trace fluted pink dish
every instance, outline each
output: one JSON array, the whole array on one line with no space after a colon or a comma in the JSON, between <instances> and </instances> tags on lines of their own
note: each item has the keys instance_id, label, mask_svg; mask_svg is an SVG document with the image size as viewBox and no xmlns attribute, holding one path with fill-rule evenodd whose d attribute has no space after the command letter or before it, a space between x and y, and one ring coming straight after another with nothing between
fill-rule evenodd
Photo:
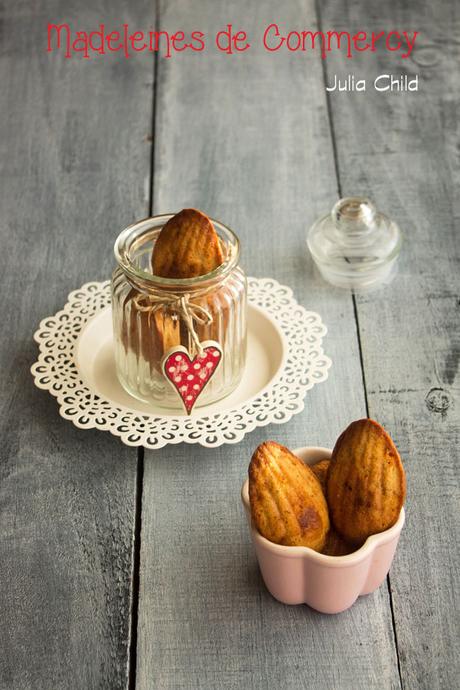
<instances>
[{"instance_id":1,"label":"fluted pink dish","mask_svg":"<svg viewBox=\"0 0 460 690\"><path fill-rule=\"evenodd\" d=\"M405 519L405 513L403 507L395 525L389 529L368 538L361 548L351 554L343 556L329 556L318 553L307 547L284 546L273 543L263 537L252 524L249 503L248 480L243 485L241 494L247 517L260 569L267 588L274 597L285 604L300 604L304 603L321 612L330 614L342 612L350 607L358 597L375 591L383 582L390 568ZM322 447L305 447L292 451L306 464L311 465L324 459L330 459L332 451Z\"/></svg>"}]
</instances>

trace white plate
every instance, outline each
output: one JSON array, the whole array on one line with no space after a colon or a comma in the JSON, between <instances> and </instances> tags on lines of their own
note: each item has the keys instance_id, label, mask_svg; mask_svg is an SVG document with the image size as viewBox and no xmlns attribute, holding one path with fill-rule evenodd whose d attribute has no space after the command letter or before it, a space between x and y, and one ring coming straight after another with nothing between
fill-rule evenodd
<instances>
[{"instance_id":1,"label":"white plate","mask_svg":"<svg viewBox=\"0 0 460 690\"><path fill-rule=\"evenodd\" d=\"M70 294L64 309L53 316L43 320L34 336L40 347L39 359L31 368L37 386L48 391L58 399L60 415L82 428L96 428L109 431L128 445L160 448L167 444L183 442L198 443L208 447L239 442L247 432L270 423L284 423L303 409L305 394L314 384L326 380L331 361L322 351L322 339L327 331L318 314L307 311L294 300L291 290L271 279L248 278L248 358L242 382L230 396L214 404L196 409L191 416L179 415L177 411L151 406L130 396L119 383L115 372L110 303L110 282L88 284Z\"/></svg>"},{"instance_id":2,"label":"white plate","mask_svg":"<svg viewBox=\"0 0 460 690\"><path fill-rule=\"evenodd\" d=\"M121 386L116 375L113 340L111 306L100 312L88 322L81 334L76 347L76 365L85 384L97 394L113 403L128 410L136 410L143 414L161 416L178 416L178 410L158 406L146 403L132 396ZM258 395L277 378L282 371L287 351L285 339L282 332L274 320L259 308L253 305L248 306L248 346L245 373L241 382L234 392L222 400L193 410L191 417L207 417L211 414L233 408Z\"/></svg>"}]
</instances>

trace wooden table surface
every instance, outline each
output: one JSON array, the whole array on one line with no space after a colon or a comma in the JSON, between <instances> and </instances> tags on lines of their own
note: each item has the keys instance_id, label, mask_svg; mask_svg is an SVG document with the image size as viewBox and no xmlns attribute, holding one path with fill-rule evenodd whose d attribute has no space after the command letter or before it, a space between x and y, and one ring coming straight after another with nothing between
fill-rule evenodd
<instances>
[{"instance_id":1,"label":"wooden table surface","mask_svg":"<svg viewBox=\"0 0 460 690\"><path fill-rule=\"evenodd\" d=\"M0 686L13 689L164 688L455 688L459 672L459 482L460 335L459 240L460 5L455 2L300 0L256 2L119 0L18 0L2 5L0 128L2 275L0 350L2 368L0 490ZM34 387L29 370L38 352L31 336L41 319L62 307L68 292L88 281L108 278L113 265L112 244L121 228L148 214L178 210L191 204L236 228L243 245L242 263L250 275L271 276L292 287L299 302L321 314L329 329L324 348L334 361L328 381L307 394L305 410L287 424L254 431L241 444L212 449L183 445L142 453L106 433L78 430L59 417L55 399ZM401 451L408 478L407 520L390 576L382 587L339 616L323 616L305 606L287 607L272 599L261 582L238 494L253 448L269 437L293 448L304 445L330 446L347 423L366 414L384 423ZM390 288L360 296L328 287L314 272L305 247L305 231L317 216L328 211L339 195L368 195L401 225L406 237L398 275ZM86 59L46 52L46 23L70 22L74 29L92 30L102 21L110 27L214 32L231 22L254 38L251 50L239 55L183 52L168 59L145 52L127 60L119 53ZM419 30L415 52L405 61L382 49L347 60L342 50L322 59L317 51L268 53L260 48L261 30L273 21L292 29ZM368 77L392 71L420 77L419 93L326 93L325 82L335 74Z\"/></svg>"}]
</instances>

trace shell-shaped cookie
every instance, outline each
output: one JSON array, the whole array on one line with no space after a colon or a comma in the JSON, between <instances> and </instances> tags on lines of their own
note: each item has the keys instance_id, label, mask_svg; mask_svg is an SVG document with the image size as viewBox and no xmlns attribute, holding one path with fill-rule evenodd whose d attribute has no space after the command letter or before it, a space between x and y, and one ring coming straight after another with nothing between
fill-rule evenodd
<instances>
[{"instance_id":1,"label":"shell-shaped cookie","mask_svg":"<svg viewBox=\"0 0 460 690\"><path fill-rule=\"evenodd\" d=\"M357 547L350 545L337 533L332 525L331 526L327 535L324 546L321 551L324 555L334 556L338 557L339 556L347 555L354 552Z\"/></svg>"},{"instance_id":2,"label":"shell-shaped cookie","mask_svg":"<svg viewBox=\"0 0 460 690\"><path fill-rule=\"evenodd\" d=\"M324 545L321 551L324 555L338 556L346 555L352 553L355 549L355 547L348 545L342 537L337 533L331 524ZM319 481L324 494L326 497L327 485L327 477L330 464L330 460L324 459L310 466L313 472Z\"/></svg>"},{"instance_id":3,"label":"shell-shaped cookie","mask_svg":"<svg viewBox=\"0 0 460 690\"><path fill-rule=\"evenodd\" d=\"M268 441L258 446L253 455L249 467L249 495L252 518L255 526L262 536L275 543L290 546L305 546L320 551L324 545L329 526L329 519L326 500L318 480L310 468L283 446L273 441Z\"/></svg>"},{"instance_id":4,"label":"shell-shaped cookie","mask_svg":"<svg viewBox=\"0 0 460 690\"><path fill-rule=\"evenodd\" d=\"M209 273L222 264L224 259L220 242L217 234L209 218L203 213L195 209L184 209L169 219L162 229L153 248L152 257L152 270L155 275L167 278L185 279L201 276Z\"/></svg>"},{"instance_id":5,"label":"shell-shaped cookie","mask_svg":"<svg viewBox=\"0 0 460 690\"><path fill-rule=\"evenodd\" d=\"M152 369L160 370L160 360L168 350L181 344L180 321L163 308L154 312L137 308L137 298L143 295L138 291L132 288L123 305L123 319L121 333L121 339L126 351L131 350L137 358L141 356L151 365Z\"/></svg>"},{"instance_id":6,"label":"shell-shaped cookie","mask_svg":"<svg viewBox=\"0 0 460 690\"><path fill-rule=\"evenodd\" d=\"M336 530L347 542L360 545L370 536L383 531L394 525L398 518L405 499L406 486L405 475L399 454L392 440L385 430L375 420L363 419L352 423L337 440L333 451L327 479L327 497L331 520Z\"/></svg>"},{"instance_id":7,"label":"shell-shaped cookie","mask_svg":"<svg viewBox=\"0 0 460 690\"><path fill-rule=\"evenodd\" d=\"M319 481L324 494L326 494L326 489L327 475L330 463L330 460L324 459L310 466L313 472Z\"/></svg>"}]
</instances>

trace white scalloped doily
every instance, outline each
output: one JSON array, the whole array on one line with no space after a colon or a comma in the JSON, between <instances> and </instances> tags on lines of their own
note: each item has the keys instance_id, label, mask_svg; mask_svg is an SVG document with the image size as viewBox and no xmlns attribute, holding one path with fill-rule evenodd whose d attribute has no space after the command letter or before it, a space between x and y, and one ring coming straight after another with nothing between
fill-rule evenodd
<instances>
[{"instance_id":1,"label":"white scalloped doily","mask_svg":"<svg viewBox=\"0 0 460 690\"><path fill-rule=\"evenodd\" d=\"M248 301L269 313L285 336L287 351L285 367L269 387L253 398L232 408L210 414L203 407L201 416L176 416L149 414L117 406L93 392L82 380L75 362L76 345L80 333L87 322L99 312L110 305L110 282L92 282L71 293L63 310L43 320L34 336L40 348L39 360L30 367L37 387L48 391L57 398L61 416L72 421L79 428L98 428L119 436L125 444L157 449L169 444L184 442L213 447L226 443L237 443L254 428L273 423L282 424L303 410L305 393L316 384L327 379L331 361L322 351L322 339L327 330L318 314L307 310L295 301L291 289L272 279L248 278Z\"/></svg>"}]
</instances>

